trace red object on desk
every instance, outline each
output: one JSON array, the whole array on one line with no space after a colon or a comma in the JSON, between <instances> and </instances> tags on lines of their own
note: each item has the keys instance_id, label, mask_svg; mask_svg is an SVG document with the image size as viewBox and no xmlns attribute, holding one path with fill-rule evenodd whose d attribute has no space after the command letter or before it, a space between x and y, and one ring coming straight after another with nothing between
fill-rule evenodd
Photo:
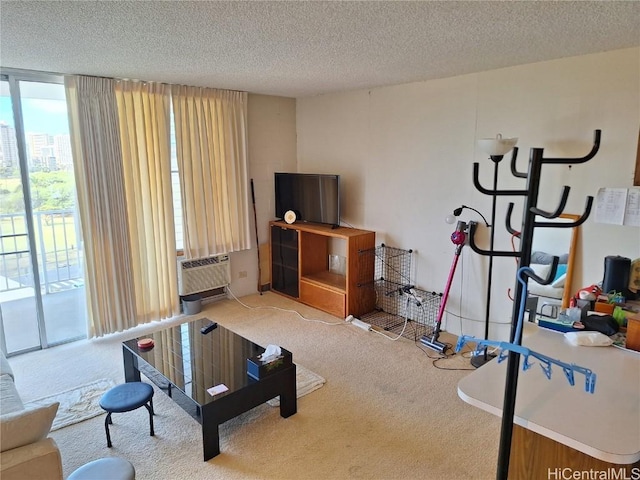
<instances>
[{"instance_id":1,"label":"red object on desk","mask_svg":"<svg viewBox=\"0 0 640 480\"><path fill-rule=\"evenodd\" d=\"M154 343L153 339L149 338L145 338L137 341L137 344L140 349L149 349L153 347Z\"/></svg>"}]
</instances>

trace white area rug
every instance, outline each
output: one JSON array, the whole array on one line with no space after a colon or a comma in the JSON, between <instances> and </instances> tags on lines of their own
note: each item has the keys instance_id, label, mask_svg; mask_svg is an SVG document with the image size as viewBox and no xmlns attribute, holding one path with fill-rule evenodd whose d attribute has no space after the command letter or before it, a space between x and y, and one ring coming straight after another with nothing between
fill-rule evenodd
<instances>
[{"instance_id":1,"label":"white area rug","mask_svg":"<svg viewBox=\"0 0 640 480\"><path fill-rule=\"evenodd\" d=\"M103 393L115 386L115 382L110 379L101 379L96 381L65 391L29 402L25 404L25 408L32 408L49 405L55 402L59 402L60 404L52 425L51 431L52 431L89 419L105 412L99 405L99 400Z\"/></svg>"},{"instance_id":2,"label":"white area rug","mask_svg":"<svg viewBox=\"0 0 640 480\"><path fill-rule=\"evenodd\" d=\"M296 377L297 399L322 387L326 381L324 378L300 365L296 364ZM280 400L278 396L266 402L271 406L276 407L280 405Z\"/></svg>"}]
</instances>

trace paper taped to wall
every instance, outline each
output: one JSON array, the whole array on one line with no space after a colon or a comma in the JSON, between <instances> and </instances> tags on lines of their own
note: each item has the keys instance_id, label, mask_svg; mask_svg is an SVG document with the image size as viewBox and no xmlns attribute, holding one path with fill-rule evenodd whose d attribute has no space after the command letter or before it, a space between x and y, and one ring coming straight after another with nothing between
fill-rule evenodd
<instances>
[{"instance_id":1,"label":"paper taped to wall","mask_svg":"<svg viewBox=\"0 0 640 480\"><path fill-rule=\"evenodd\" d=\"M621 225L640 226L640 188L600 188L597 194L596 201L595 222Z\"/></svg>"}]
</instances>

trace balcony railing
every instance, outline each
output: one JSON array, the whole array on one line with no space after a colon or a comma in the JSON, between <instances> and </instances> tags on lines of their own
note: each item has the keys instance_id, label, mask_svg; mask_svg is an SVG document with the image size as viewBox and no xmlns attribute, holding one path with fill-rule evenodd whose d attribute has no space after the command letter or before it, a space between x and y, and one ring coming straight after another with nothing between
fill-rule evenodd
<instances>
[{"instance_id":1,"label":"balcony railing","mask_svg":"<svg viewBox=\"0 0 640 480\"><path fill-rule=\"evenodd\" d=\"M43 295L83 285L83 258L81 237L79 229L79 219L74 209L34 212L35 239L40 283ZM26 225L26 215L22 214L0 214L0 293L34 287L33 272L30 255L30 248Z\"/></svg>"}]
</instances>

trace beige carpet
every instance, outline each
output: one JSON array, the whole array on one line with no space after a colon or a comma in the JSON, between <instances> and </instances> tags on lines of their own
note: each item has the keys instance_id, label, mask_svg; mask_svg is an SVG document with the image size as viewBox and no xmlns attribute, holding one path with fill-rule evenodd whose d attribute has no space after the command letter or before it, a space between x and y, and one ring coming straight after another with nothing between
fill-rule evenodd
<instances>
[{"instance_id":1,"label":"beige carpet","mask_svg":"<svg viewBox=\"0 0 640 480\"><path fill-rule=\"evenodd\" d=\"M104 411L99 404L99 400L104 393L117 384L111 379L101 379L86 384L35 400L29 402L25 404L25 408L34 408L43 407L58 402L59 406L55 417L52 424L51 432L88 419L104 413Z\"/></svg>"},{"instance_id":2,"label":"beige carpet","mask_svg":"<svg viewBox=\"0 0 640 480\"><path fill-rule=\"evenodd\" d=\"M298 400L298 413L287 419L280 418L279 409L264 404L220 426L222 455L203 463L200 426L159 389L154 396L156 437L148 436L148 415L144 409L113 416L114 424L111 430L113 449L106 448L103 415L50 433L61 449L65 476L84 463L104 456L121 456L135 464L138 479L404 479L495 479L500 423L498 418L466 404L457 397L457 382L468 373L469 361L460 355L433 363L434 351L424 351L409 340L389 341L374 333L364 331L331 316L271 293L242 298L247 305L277 306L296 310L308 318L340 323L336 326L304 321L294 314L276 309L248 309L231 299L207 305L202 314L190 318L208 317L261 345L277 344L293 352L293 360L327 380L323 387ZM16 384L24 402L103 378L123 382L121 341L167 326L156 323L131 332L93 341L78 342L10 358L16 376Z\"/></svg>"}]
</instances>

